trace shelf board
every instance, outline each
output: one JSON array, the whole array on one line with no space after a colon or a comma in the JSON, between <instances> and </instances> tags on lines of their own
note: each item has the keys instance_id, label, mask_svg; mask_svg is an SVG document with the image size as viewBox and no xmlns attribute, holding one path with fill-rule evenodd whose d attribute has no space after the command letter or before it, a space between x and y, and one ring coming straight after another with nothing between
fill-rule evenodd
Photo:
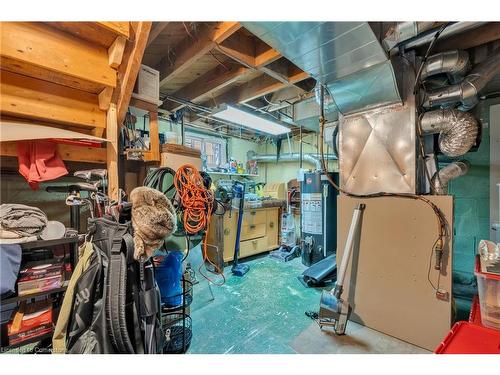
<instances>
[{"instance_id":1,"label":"shelf board","mask_svg":"<svg viewBox=\"0 0 500 375\"><path fill-rule=\"evenodd\" d=\"M49 247L66 244L77 243L78 241L78 237L74 236L76 237L67 237L59 239L53 240L40 240L22 243L20 243L20 245L23 250L34 249Z\"/></svg>"},{"instance_id":2,"label":"shelf board","mask_svg":"<svg viewBox=\"0 0 500 375\"><path fill-rule=\"evenodd\" d=\"M21 296L16 296L8 298L1 300L1 304L2 306L15 303L22 301L27 300L34 298L39 297L46 295L50 295L55 294L60 292L64 292L67 288L67 286L63 286L63 287L58 288L47 291L44 291L27 295Z\"/></svg>"},{"instance_id":3,"label":"shelf board","mask_svg":"<svg viewBox=\"0 0 500 375\"><path fill-rule=\"evenodd\" d=\"M249 177L259 177L259 175L251 174L243 174L235 173L219 172L215 172L209 171L206 173L216 175L232 176Z\"/></svg>"}]
</instances>

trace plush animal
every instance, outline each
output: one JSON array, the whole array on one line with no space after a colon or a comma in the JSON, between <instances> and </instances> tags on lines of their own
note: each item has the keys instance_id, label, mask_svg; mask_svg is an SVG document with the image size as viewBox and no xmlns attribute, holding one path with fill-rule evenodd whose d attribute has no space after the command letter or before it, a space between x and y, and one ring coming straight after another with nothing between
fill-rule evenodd
<instances>
[{"instance_id":1,"label":"plush animal","mask_svg":"<svg viewBox=\"0 0 500 375\"><path fill-rule=\"evenodd\" d=\"M149 258L155 250L159 248L163 245L164 239L176 230L177 218L175 210L170 200L163 194L159 191L148 187L137 187L131 192L130 197L132 205L132 223L134 231L134 256L137 260Z\"/></svg>"}]
</instances>

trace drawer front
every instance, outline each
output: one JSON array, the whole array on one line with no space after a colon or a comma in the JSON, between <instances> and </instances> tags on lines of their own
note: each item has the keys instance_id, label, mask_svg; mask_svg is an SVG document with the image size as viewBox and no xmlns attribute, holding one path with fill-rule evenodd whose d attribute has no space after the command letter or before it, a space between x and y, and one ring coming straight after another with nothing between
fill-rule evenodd
<instances>
[{"instance_id":1,"label":"drawer front","mask_svg":"<svg viewBox=\"0 0 500 375\"><path fill-rule=\"evenodd\" d=\"M267 220L267 214L265 210L245 210L244 213L242 222L242 226L251 225L265 224Z\"/></svg>"},{"instance_id":2,"label":"drawer front","mask_svg":"<svg viewBox=\"0 0 500 375\"><path fill-rule=\"evenodd\" d=\"M266 223L260 223L262 224L257 224L243 225L242 227L240 239L243 241L256 238L265 236L266 234Z\"/></svg>"},{"instance_id":3,"label":"drawer front","mask_svg":"<svg viewBox=\"0 0 500 375\"><path fill-rule=\"evenodd\" d=\"M241 258L267 251L267 237L262 237L255 239L251 240L243 241L240 242L240 253L239 253Z\"/></svg>"}]
</instances>

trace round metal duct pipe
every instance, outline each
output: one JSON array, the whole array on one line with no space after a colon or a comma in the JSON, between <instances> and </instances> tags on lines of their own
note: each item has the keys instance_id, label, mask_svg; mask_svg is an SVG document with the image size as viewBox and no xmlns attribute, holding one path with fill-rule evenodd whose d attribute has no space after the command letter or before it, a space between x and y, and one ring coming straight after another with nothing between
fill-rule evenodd
<instances>
[{"instance_id":1,"label":"round metal duct pipe","mask_svg":"<svg viewBox=\"0 0 500 375\"><path fill-rule=\"evenodd\" d=\"M424 80L428 77L438 74L446 73L449 79L452 84L458 83L466 74L470 67L469 55L468 52L461 50L454 50L440 53L430 56L424 64L421 75L421 79Z\"/></svg>"},{"instance_id":2,"label":"round metal duct pipe","mask_svg":"<svg viewBox=\"0 0 500 375\"><path fill-rule=\"evenodd\" d=\"M467 161L458 161L450 164L435 173L431 180L431 185L433 186L434 194L437 195L446 195L448 192L448 184L451 180L459 177L465 175L469 171L470 165Z\"/></svg>"},{"instance_id":3,"label":"round metal duct pipe","mask_svg":"<svg viewBox=\"0 0 500 375\"><path fill-rule=\"evenodd\" d=\"M460 109L466 111L471 109L479 102L478 94L495 75L500 72L500 47L491 56L481 63L476 66L460 83L430 91L426 93L425 101L423 105L428 108L437 106L450 105L461 102Z\"/></svg>"},{"instance_id":4,"label":"round metal duct pipe","mask_svg":"<svg viewBox=\"0 0 500 375\"><path fill-rule=\"evenodd\" d=\"M248 152L247 155L248 160L255 160L259 162L266 163L274 162L275 163L278 161L283 162L296 162L300 161L300 153L284 154L279 156L279 159L277 160L277 156L274 154L260 155L252 152ZM302 160L314 166L316 170L322 170L321 160L314 154L303 154ZM337 156L332 154L325 155L325 160L337 160Z\"/></svg>"},{"instance_id":5,"label":"round metal duct pipe","mask_svg":"<svg viewBox=\"0 0 500 375\"><path fill-rule=\"evenodd\" d=\"M477 121L472 114L454 109L437 109L439 110L430 111L423 114L420 120L421 128L424 134L434 134L439 133L439 137L438 141L440 150L446 155L451 157L455 157L463 155L469 151L476 141L479 129Z\"/></svg>"}]
</instances>

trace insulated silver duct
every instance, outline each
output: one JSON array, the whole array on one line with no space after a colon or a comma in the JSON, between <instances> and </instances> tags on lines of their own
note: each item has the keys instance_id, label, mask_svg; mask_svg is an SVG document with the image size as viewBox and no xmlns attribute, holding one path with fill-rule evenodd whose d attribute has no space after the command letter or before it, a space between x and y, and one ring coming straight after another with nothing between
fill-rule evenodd
<instances>
[{"instance_id":1,"label":"insulated silver duct","mask_svg":"<svg viewBox=\"0 0 500 375\"><path fill-rule=\"evenodd\" d=\"M268 163L277 161L276 155L274 154L260 155L249 152L247 155L248 160L256 160L257 162ZM302 160L308 163L314 165L316 170L322 170L321 159L315 155L317 154L303 154ZM295 162L300 160L300 153L294 153L290 154L286 154L280 155L279 160L281 162ZM332 154L325 154L325 160L337 160L337 156Z\"/></svg>"},{"instance_id":2,"label":"insulated silver duct","mask_svg":"<svg viewBox=\"0 0 500 375\"><path fill-rule=\"evenodd\" d=\"M431 134L440 133L438 141L440 150L446 155L452 157L460 156L468 152L475 143L479 131L477 121L472 114L454 109L437 109L439 110L430 111L423 114L420 120L421 128L424 134Z\"/></svg>"},{"instance_id":3,"label":"insulated silver duct","mask_svg":"<svg viewBox=\"0 0 500 375\"><path fill-rule=\"evenodd\" d=\"M457 22L452 24L445 28L443 32L440 35L440 39L442 39L466 32L487 24L487 22ZM405 43L405 42L402 43L407 50L421 46L430 43L433 39L435 34L433 31L421 36L411 40Z\"/></svg>"},{"instance_id":4,"label":"insulated silver duct","mask_svg":"<svg viewBox=\"0 0 500 375\"><path fill-rule=\"evenodd\" d=\"M423 106L428 108L443 105L448 105L460 102L462 103L460 109L466 111L474 107L479 102L478 94L495 75L500 72L500 49L497 49L492 56L476 66L468 76L465 77L463 81L457 84L434 90L427 93Z\"/></svg>"},{"instance_id":5,"label":"insulated silver duct","mask_svg":"<svg viewBox=\"0 0 500 375\"><path fill-rule=\"evenodd\" d=\"M404 22L399 22L387 33L385 38L383 39L383 43L387 50L391 50L395 46L424 32L430 30L439 26L443 23L439 22L414 22L406 21Z\"/></svg>"},{"instance_id":6,"label":"insulated silver duct","mask_svg":"<svg viewBox=\"0 0 500 375\"><path fill-rule=\"evenodd\" d=\"M431 180L432 187L433 185L434 194L439 195L446 195L448 192L448 184L451 180L464 175L468 172L469 168L469 164L464 161L458 161L450 164L435 173Z\"/></svg>"},{"instance_id":7,"label":"insulated silver duct","mask_svg":"<svg viewBox=\"0 0 500 375\"><path fill-rule=\"evenodd\" d=\"M454 84L460 82L467 72L470 66L469 59L469 55L466 51L460 50L453 50L440 53L430 56L422 68L421 79L424 80L428 77L438 74L446 73L451 83Z\"/></svg>"}]
</instances>

